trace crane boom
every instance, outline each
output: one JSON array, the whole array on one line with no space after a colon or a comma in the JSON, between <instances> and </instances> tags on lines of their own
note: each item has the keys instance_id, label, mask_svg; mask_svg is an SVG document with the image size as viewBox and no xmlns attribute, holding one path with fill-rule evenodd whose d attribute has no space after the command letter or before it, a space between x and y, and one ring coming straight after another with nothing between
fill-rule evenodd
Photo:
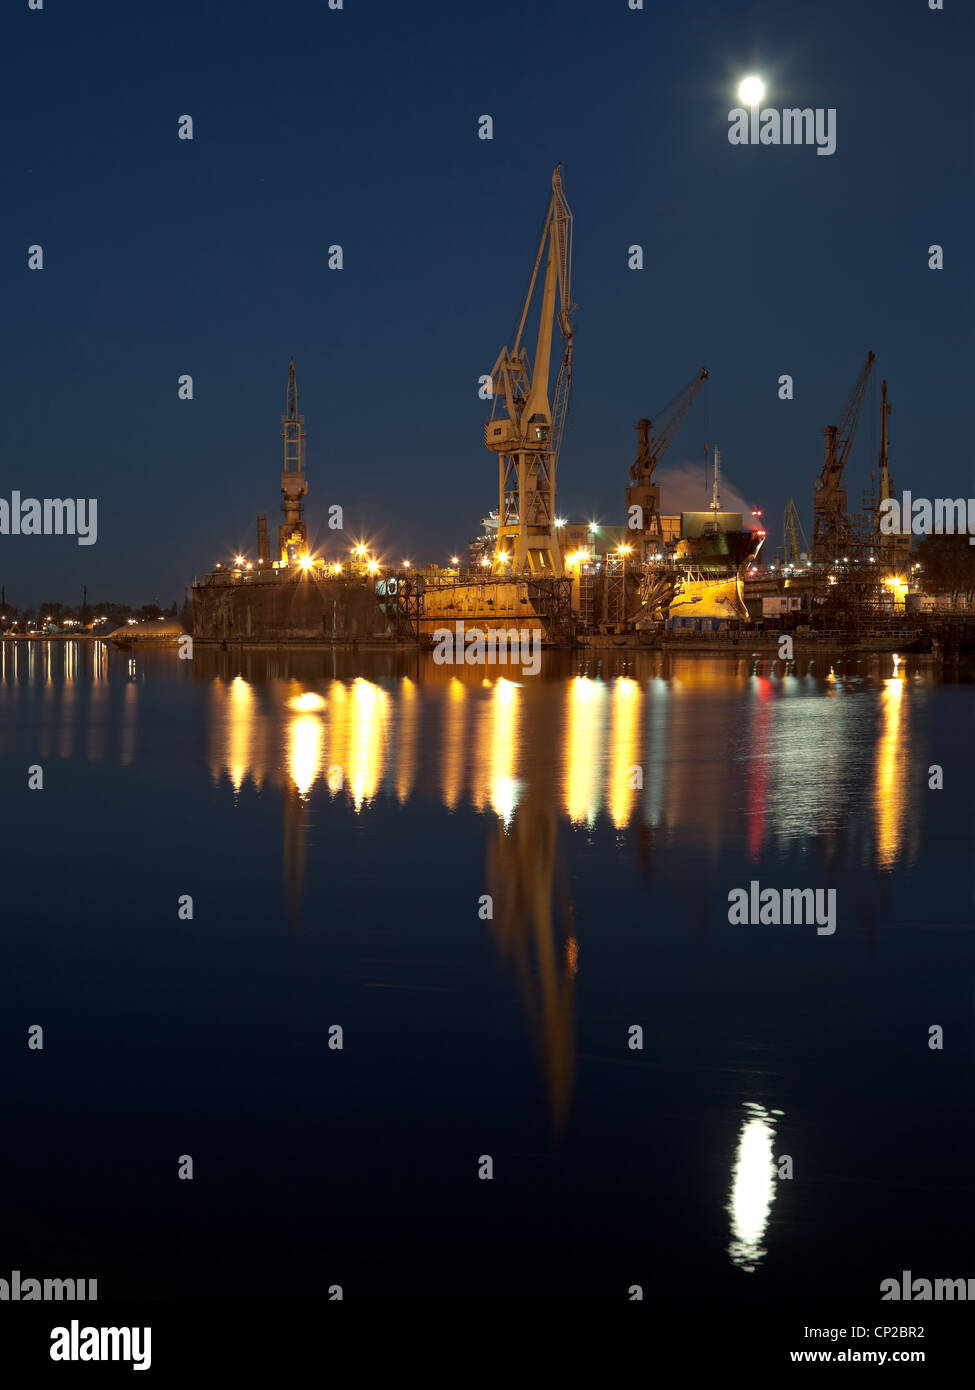
<instances>
[{"instance_id":1,"label":"crane boom","mask_svg":"<svg viewBox=\"0 0 975 1390\"><path fill-rule=\"evenodd\" d=\"M803 556L808 554L808 543L794 499L790 497L784 513L783 522L784 554L786 563L799 567Z\"/></svg>"},{"instance_id":2,"label":"crane boom","mask_svg":"<svg viewBox=\"0 0 975 1390\"><path fill-rule=\"evenodd\" d=\"M664 408L664 416L655 433L651 434L655 424L652 419L641 420L636 428L640 431L638 458L630 468L630 475L633 480L649 484L660 461L674 440L699 390L709 375L707 367L702 367L698 375L685 385L681 390Z\"/></svg>"},{"instance_id":3,"label":"crane boom","mask_svg":"<svg viewBox=\"0 0 975 1390\"><path fill-rule=\"evenodd\" d=\"M844 470L857 428L867 385L876 355L870 351L844 408L839 426L829 425L823 433L826 440L825 458L819 481L819 488L840 487Z\"/></svg>"},{"instance_id":4,"label":"crane boom","mask_svg":"<svg viewBox=\"0 0 975 1390\"><path fill-rule=\"evenodd\" d=\"M644 563L664 544L660 519L660 488L653 480L657 466L676 436L697 394L709 375L707 368L702 367L696 377L686 384L663 409L662 418L655 431L653 419L645 418L638 421L638 455L630 470L631 483L626 489L627 523L640 539L637 559Z\"/></svg>"}]
</instances>

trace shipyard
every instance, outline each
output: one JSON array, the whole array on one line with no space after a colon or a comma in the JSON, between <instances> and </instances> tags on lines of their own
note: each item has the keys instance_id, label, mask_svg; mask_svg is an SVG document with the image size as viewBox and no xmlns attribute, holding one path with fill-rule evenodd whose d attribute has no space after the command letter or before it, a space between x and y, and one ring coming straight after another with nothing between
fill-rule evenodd
<instances>
[{"instance_id":1,"label":"shipyard","mask_svg":"<svg viewBox=\"0 0 975 1390\"><path fill-rule=\"evenodd\" d=\"M213 1363L252 1372L264 1346L286 1386L315 1371L341 1305L433 1309L629 1305L674 1377L853 1357L865 1301L911 1284L887 1270L966 1274L975 1150L971 810L975 610L975 486L968 461L971 306L963 273L972 140L964 5L650 5L641 0L402 5L386 0L111 8L94 27L83 6L9 5L9 139L0 518L0 782L4 795L3 1013L5 1256L0 1307L96 1293L125 1333L147 1327L181 1381ZM78 1318L43 1344L15 1317L3 1351L10 1386L34 1384L37 1359L91 1355ZM913 1351L950 1376L949 1314L963 1365L971 1337L963 1299L942 1298L943 1319Z\"/></svg>"},{"instance_id":2,"label":"shipyard","mask_svg":"<svg viewBox=\"0 0 975 1390\"><path fill-rule=\"evenodd\" d=\"M847 468L876 359L869 351L840 411L823 431L825 450L820 470L809 478L814 508L810 541L795 497L785 507L777 553L769 557L763 509L735 510L722 506L721 450L705 433L702 450L702 502L697 510L669 510L658 470L700 395L707 395L711 372L702 366L656 415L636 422L637 452L627 472L622 464L618 523L609 524L560 516L555 486L572 393L576 306L572 298L572 217L559 165L552 175L550 201L514 340L502 348L481 393L492 402L481 443L498 461L497 505L489 508L466 552L441 565L391 559L362 539L346 543L340 506L328 507L327 541L318 547L309 540L305 418L300 411L295 361L289 364L282 423L281 523L270 526L268 512L257 515L252 553L227 556L192 584L193 639L219 645L388 644L429 647L458 621L487 633L522 627L548 648L702 648L775 647L784 633L793 644L929 653L935 660L971 652L974 627L965 607L926 594L910 531L901 533L889 456L887 381L881 382L880 447L858 511L848 509ZM534 310L538 331L530 351L528 325Z\"/></svg>"}]
</instances>

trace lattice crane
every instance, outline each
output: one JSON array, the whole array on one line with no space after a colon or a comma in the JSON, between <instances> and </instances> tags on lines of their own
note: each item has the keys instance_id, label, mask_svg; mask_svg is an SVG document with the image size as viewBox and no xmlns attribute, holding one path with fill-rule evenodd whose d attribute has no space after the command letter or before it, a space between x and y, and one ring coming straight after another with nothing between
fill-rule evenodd
<instances>
[{"instance_id":1,"label":"lattice crane","mask_svg":"<svg viewBox=\"0 0 975 1390\"><path fill-rule=\"evenodd\" d=\"M707 368L702 367L697 375L681 389L654 419L645 418L638 421L638 455L630 470L631 483L626 492L628 519L633 515L642 525L629 527L638 535L643 534L643 553L637 558L644 560L662 544L662 530L660 520L660 487L653 482L654 474L662 458L674 440L697 394L709 375ZM638 514L631 513L630 509L635 506L641 508Z\"/></svg>"},{"instance_id":2,"label":"lattice crane","mask_svg":"<svg viewBox=\"0 0 975 1390\"><path fill-rule=\"evenodd\" d=\"M836 559L845 549L850 541L846 510L846 491L841 486L845 467L856 431L875 355L870 351L844 408L839 425L829 425L825 431L825 460L814 491L814 515L813 558L818 563L828 563Z\"/></svg>"},{"instance_id":3,"label":"lattice crane","mask_svg":"<svg viewBox=\"0 0 975 1390\"><path fill-rule=\"evenodd\" d=\"M557 166L552 177L552 195L513 348L503 347L492 370L492 414L485 426L485 446L499 456L499 523L494 565L495 571L562 576L563 562L555 518L556 469L568 410L574 333L571 295L572 217L562 186L561 166ZM541 298L539 327L533 368L522 338L547 244L548 248ZM552 344L556 322L565 345L551 407L548 395Z\"/></svg>"}]
</instances>

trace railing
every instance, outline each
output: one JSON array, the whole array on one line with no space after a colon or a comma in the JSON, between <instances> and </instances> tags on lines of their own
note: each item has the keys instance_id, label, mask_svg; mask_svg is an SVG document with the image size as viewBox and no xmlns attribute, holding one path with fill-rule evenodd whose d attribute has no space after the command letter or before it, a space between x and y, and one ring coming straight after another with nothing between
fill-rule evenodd
<instances>
[{"instance_id":1,"label":"railing","mask_svg":"<svg viewBox=\"0 0 975 1390\"><path fill-rule=\"evenodd\" d=\"M704 630L698 631L688 628L669 630L662 622L660 635L676 640L707 640L727 643L730 639L745 643L752 641L766 641L777 642L780 637L787 636L796 642L811 639L823 644L834 642L842 645L873 640L899 640L909 642L927 635L924 629L900 625L894 628L832 629L808 628L803 630L793 629L730 627L720 630Z\"/></svg>"}]
</instances>

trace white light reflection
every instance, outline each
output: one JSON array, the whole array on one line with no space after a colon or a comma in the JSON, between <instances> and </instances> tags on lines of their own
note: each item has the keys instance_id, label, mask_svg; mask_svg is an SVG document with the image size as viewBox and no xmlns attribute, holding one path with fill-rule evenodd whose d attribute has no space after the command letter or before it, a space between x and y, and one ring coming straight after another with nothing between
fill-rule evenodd
<instances>
[{"instance_id":1,"label":"white light reflection","mask_svg":"<svg viewBox=\"0 0 975 1390\"><path fill-rule=\"evenodd\" d=\"M741 1127L727 1211L731 1219L731 1241L727 1249L732 1263L747 1272L754 1272L767 1252L762 1244L768 1224L777 1178L773 1154L775 1116L781 1116L782 1111L768 1111L757 1103L745 1102L746 1116Z\"/></svg>"}]
</instances>

